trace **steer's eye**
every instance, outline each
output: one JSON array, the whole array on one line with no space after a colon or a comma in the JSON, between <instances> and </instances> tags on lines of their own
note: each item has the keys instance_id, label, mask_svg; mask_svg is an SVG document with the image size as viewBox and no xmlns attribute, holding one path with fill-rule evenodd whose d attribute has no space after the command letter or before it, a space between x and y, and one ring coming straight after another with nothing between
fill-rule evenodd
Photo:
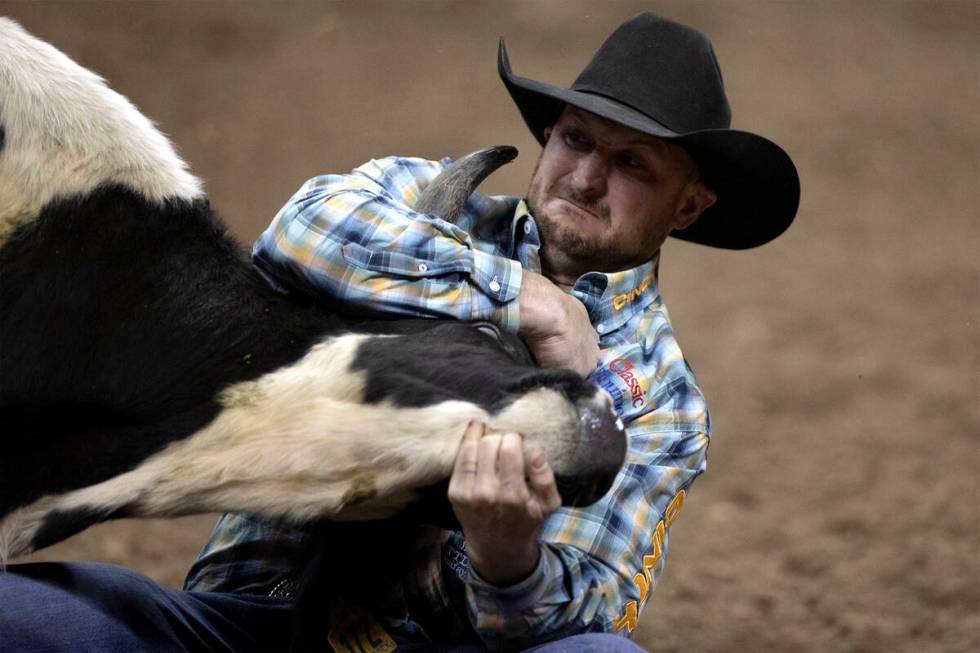
<instances>
[{"instance_id":1,"label":"steer's eye","mask_svg":"<svg viewBox=\"0 0 980 653\"><path fill-rule=\"evenodd\" d=\"M501 341L501 333L499 327L491 322L481 321L479 322L474 322L472 325L475 329L499 342Z\"/></svg>"}]
</instances>

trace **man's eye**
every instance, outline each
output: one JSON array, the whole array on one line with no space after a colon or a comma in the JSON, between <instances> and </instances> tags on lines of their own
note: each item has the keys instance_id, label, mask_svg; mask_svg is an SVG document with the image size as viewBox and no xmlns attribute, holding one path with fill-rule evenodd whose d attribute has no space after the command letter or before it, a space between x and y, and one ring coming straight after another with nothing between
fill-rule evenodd
<instances>
[{"instance_id":1,"label":"man's eye","mask_svg":"<svg viewBox=\"0 0 980 653\"><path fill-rule=\"evenodd\" d=\"M576 132L565 132L564 137L565 143L571 148L579 150L587 149L589 146L589 142L580 134Z\"/></svg>"},{"instance_id":2,"label":"man's eye","mask_svg":"<svg viewBox=\"0 0 980 653\"><path fill-rule=\"evenodd\" d=\"M644 167L644 161L639 157L632 155L625 155L620 159L623 165L628 168L635 169L639 169Z\"/></svg>"}]
</instances>

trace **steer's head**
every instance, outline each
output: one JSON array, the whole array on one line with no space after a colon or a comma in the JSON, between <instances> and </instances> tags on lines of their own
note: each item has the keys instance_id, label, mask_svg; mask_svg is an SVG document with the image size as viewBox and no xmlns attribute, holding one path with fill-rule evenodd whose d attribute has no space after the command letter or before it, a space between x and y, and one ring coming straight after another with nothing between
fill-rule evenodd
<instances>
[{"instance_id":1,"label":"steer's head","mask_svg":"<svg viewBox=\"0 0 980 653\"><path fill-rule=\"evenodd\" d=\"M391 332L402 331L406 335L369 339L361 345L350 367L364 372L366 402L409 408L458 403L461 407L470 404L484 414L474 416L485 420L490 432L519 432L527 443L542 448L554 472L564 506L585 506L597 501L609 489L625 458L627 437L606 393L569 370L542 369L534 365L521 340L488 323L434 323L429 320L392 323ZM450 443L454 450L459 441L459 436Z\"/></svg>"}]
</instances>

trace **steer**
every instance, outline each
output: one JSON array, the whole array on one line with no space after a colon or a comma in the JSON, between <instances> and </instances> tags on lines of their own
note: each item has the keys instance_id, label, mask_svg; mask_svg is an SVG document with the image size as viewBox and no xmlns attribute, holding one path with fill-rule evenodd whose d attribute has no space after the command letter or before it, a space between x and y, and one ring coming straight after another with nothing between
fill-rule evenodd
<instances>
[{"instance_id":1,"label":"steer","mask_svg":"<svg viewBox=\"0 0 980 653\"><path fill-rule=\"evenodd\" d=\"M491 432L515 431L546 452L566 505L590 504L607 491L625 456L625 435L606 395L569 371L536 369L516 338L491 326L432 320L398 321L359 318L273 289L251 266L210 208L200 185L165 137L123 97L108 88L103 80L7 19L0 19L0 518L0 561L57 542L96 522L111 518L233 511L297 520L377 520L418 509L420 497L440 497L436 489L448 479L463 430L472 419L485 422ZM450 218L483 176L511 154L501 148L467 159L425 196L422 207Z\"/></svg>"}]
</instances>

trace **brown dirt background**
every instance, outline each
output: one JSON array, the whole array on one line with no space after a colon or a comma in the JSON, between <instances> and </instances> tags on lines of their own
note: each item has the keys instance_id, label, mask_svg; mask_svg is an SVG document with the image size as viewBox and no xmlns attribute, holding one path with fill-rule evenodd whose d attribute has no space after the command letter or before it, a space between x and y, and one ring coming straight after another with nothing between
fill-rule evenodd
<instances>
[{"instance_id":1,"label":"brown dirt background","mask_svg":"<svg viewBox=\"0 0 980 653\"><path fill-rule=\"evenodd\" d=\"M980 4L972 2L748 2L346 2L340 3L0 2L0 10L105 77L166 131L208 186L213 203L243 240L251 241L301 182L316 173L347 170L370 157L395 153L438 157L505 141L523 149L521 159L486 182L490 192L522 193L538 151L495 74L496 37L506 35L516 73L555 83L569 83L614 26L643 9L654 9L711 34L725 74L736 126L767 135L790 151L800 170L804 193L797 223L781 240L754 252L724 252L675 241L666 245L662 280L679 338L708 395L715 425L709 473L699 480L672 535L668 569L644 614L635 639L652 651L980 651L980 407L980 278L977 182L980 178ZM209 531L211 516L167 521L132 521L104 525L37 555L35 559L93 559L121 563L176 585Z\"/></svg>"}]
</instances>

